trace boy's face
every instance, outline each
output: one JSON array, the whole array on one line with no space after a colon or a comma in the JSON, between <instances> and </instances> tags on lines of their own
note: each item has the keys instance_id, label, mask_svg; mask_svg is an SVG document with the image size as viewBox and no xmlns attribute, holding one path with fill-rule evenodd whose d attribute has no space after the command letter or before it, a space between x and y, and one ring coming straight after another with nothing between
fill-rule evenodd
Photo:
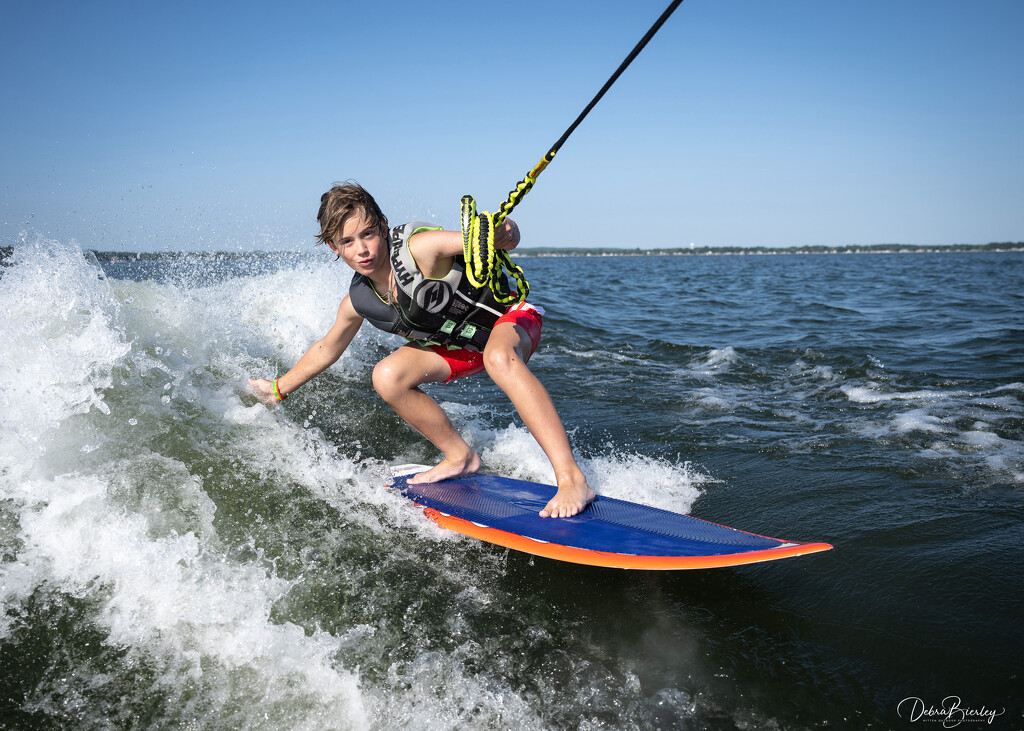
<instances>
[{"instance_id":1,"label":"boy's face","mask_svg":"<svg viewBox=\"0 0 1024 731\"><path fill-rule=\"evenodd\" d=\"M334 253L344 259L347 264L358 273L369 276L389 266L388 249L380 227L370 223L363 211L359 210L351 214L344 220L341 235L327 244Z\"/></svg>"}]
</instances>

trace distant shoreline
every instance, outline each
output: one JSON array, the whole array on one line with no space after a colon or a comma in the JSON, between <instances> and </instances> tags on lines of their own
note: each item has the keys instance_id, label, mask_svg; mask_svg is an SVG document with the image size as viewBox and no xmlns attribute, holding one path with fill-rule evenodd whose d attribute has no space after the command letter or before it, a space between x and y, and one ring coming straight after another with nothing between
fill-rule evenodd
<instances>
[{"instance_id":1,"label":"distant shoreline","mask_svg":"<svg viewBox=\"0 0 1024 731\"><path fill-rule=\"evenodd\" d=\"M597 247L589 248L532 247L518 250L514 253L518 257L573 256L699 256L732 255L800 255L823 254L866 254L991 252L1024 252L1024 242L984 244L960 244L936 246L916 246L897 244L782 247L696 247L658 248L654 249Z\"/></svg>"},{"instance_id":2,"label":"distant shoreline","mask_svg":"<svg viewBox=\"0 0 1024 731\"><path fill-rule=\"evenodd\" d=\"M1024 252L1024 242L1003 242L1003 243L918 246L898 244L780 247L738 247L730 246L712 247L638 248L588 247L528 247L514 251L515 258L566 257L680 256L719 256L887 254L955 253L988 252L997 253ZM303 256L314 253L292 251L270 252L253 250L244 252L185 252L181 251L141 252L92 251L98 260L108 263L135 261L171 261L186 255L202 258L241 259L255 255L273 253L286 256ZM0 263L12 255L13 247L0 247Z\"/></svg>"}]
</instances>

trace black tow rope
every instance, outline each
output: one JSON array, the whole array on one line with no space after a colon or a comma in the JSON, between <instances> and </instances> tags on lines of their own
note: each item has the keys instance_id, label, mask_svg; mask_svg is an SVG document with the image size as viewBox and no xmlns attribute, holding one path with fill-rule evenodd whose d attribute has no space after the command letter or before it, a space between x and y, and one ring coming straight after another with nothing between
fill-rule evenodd
<instances>
[{"instance_id":1,"label":"black tow rope","mask_svg":"<svg viewBox=\"0 0 1024 731\"><path fill-rule=\"evenodd\" d=\"M550 149L516 186L501 205L497 213L477 212L474 198L470 195L463 196L460 203L463 240L463 251L466 262L466 272L470 282L476 288L489 287L497 301L503 304L512 304L524 301L529 291L529 285L520 267L512 262L508 252L494 247L494 231L530 191L540 174L553 159L562 145L671 15L683 0L674 0L670 4L582 112ZM513 290L503 281L502 268L515 280L516 286Z\"/></svg>"}]
</instances>

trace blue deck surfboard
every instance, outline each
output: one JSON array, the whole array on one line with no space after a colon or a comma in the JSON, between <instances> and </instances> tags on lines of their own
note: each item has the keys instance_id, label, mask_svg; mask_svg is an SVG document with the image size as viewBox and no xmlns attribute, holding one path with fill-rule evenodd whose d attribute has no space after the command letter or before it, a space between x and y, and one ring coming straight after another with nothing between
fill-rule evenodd
<instances>
[{"instance_id":1,"label":"blue deck surfboard","mask_svg":"<svg viewBox=\"0 0 1024 731\"><path fill-rule=\"evenodd\" d=\"M556 487L493 475L473 475L435 483L408 485L407 476L428 468L408 465L392 469L397 475L390 484L423 509L426 515L443 527L494 544L548 558L589 565L633 569L683 569L725 567L808 554L833 548L830 544L787 541L746 532L682 514L600 495L581 513L570 518L541 518L538 514L555 493Z\"/></svg>"}]
</instances>

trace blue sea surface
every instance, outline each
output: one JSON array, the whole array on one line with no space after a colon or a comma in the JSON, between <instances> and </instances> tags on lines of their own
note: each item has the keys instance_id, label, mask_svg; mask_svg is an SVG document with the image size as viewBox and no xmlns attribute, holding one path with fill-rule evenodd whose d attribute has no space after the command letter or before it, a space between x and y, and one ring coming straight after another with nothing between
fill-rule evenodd
<instances>
[{"instance_id":1,"label":"blue sea surface","mask_svg":"<svg viewBox=\"0 0 1024 731\"><path fill-rule=\"evenodd\" d=\"M389 411L369 386L373 365L402 342L365 326L340 362L274 409L244 393L245 378L281 375L330 327L351 273L327 254L281 257L271 270L241 258L182 255L165 262L100 260L72 245L38 240L19 245L0 271L0 634L0 728L92 728L325 729L350 728L712 729L929 728L958 712L990 728L1022 729L1024 485L1024 255L1017 253L695 256L521 257L535 303L546 307L543 340L530 365L551 393L591 484L598 492L789 540L831 542L830 552L743 567L680 572L621 571L560 563L501 549L442 531L386 484L390 465L438 460L436 450ZM552 484L552 469L504 396L484 375L428 389L479 453L488 472Z\"/></svg>"}]
</instances>

